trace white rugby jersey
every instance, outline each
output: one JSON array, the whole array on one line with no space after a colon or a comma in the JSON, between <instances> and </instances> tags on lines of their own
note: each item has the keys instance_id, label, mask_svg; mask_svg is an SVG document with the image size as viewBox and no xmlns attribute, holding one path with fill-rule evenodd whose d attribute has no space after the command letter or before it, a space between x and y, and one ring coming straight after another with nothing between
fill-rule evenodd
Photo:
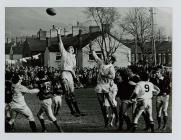
<instances>
[{"instance_id":1,"label":"white rugby jersey","mask_svg":"<svg viewBox=\"0 0 181 140\"><path fill-rule=\"evenodd\" d=\"M75 54L72 54L68 52L65 50L64 50L62 54L61 61L61 70L70 71L74 73L74 69L76 66L76 61Z\"/></svg>"},{"instance_id":2,"label":"white rugby jersey","mask_svg":"<svg viewBox=\"0 0 181 140\"><path fill-rule=\"evenodd\" d=\"M62 42L62 39L61 41L60 39L59 48L60 46L61 58L61 62L60 67L61 65L61 70L66 71L71 71L73 75L74 74L75 74L74 68L76 67L76 61L75 54L72 54L66 51ZM61 39L61 37L59 38Z\"/></svg>"},{"instance_id":3,"label":"white rugby jersey","mask_svg":"<svg viewBox=\"0 0 181 140\"><path fill-rule=\"evenodd\" d=\"M100 59L94 51L93 54L93 55L96 60L96 61L98 65L98 72L99 70L97 81L98 84L103 84L111 82L115 77L115 70L113 65L111 64L106 65L102 62L104 61ZM112 78L107 78L103 76L108 76L108 75Z\"/></svg>"},{"instance_id":4,"label":"white rugby jersey","mask_svg":"<svg viewBox=\"0 0 181 140\"><path fill-rule=\"evenodd\" d=\"M137 95L137 98L142 99L151 99L153 96L153 92L155 91L154 86L151 82L147 81L141 81L137 83L135 88L134 93L138 94Z\"/></svg>"},{"instance_id":5,"label":"white rugby jersey","mask_svg":"<svg viewBox=\"0 0 181 140\"><path fill-rule=\"evenodd\" d=\"M24 98L24 94L27 93L38 93L39 89L37 92L37 89L33 89L31 90L27 88L19 83L15 84L12 85L13 91L12 105L13 103L14 107L17 106L15 107L19 106L23 106L26 105L25 99Z\"/></svg>"}]
</instances>

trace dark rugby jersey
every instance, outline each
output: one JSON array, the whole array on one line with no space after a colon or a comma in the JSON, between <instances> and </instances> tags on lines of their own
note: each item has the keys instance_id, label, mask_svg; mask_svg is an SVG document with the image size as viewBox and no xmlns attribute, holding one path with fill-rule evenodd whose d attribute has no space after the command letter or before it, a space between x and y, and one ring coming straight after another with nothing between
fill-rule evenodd
<instances>
[{"instance_id":1,"label":"dark rugby jersey","mask_svg":"<svg viewBox=\"0 0 181 140\"><path fill-rule=\"evenodd\" d=\"M170 94L171 87L170 86L170 81L164 77L163 79L158 79L158 78L154 80L153 84L154 83L160 90L160 94L159 92L158 96L164 95L162 94L165 93L168 95Z\"/></svg>"},{"instance_id":2,"label":"dark rugby jersey","mask_svg":"<svg viewBox=\"0 0 181 140\"><path fill-rule=\"evenodd\" d=\"M60 95L64 94L63 93L62 87L60 83L56 82L53 84L53 94Z\"/></svg>"},{"instance_id":3,"label":"dark rugby jersey","mask_svg":"<svg viewBox=\"0 0 181 140\"><path fill-rule=\"evenodd\" d=\"M37 83L40 91L38 94L39 99L41 100L48 99L53 97L52 84L52 82L50 80L46 79L41 79L43 80L39 80Z\"/></svg>"},{"instance_id":4,"label":"dark rugby jersey","mask_svg":"<svg viewBox=\"0 0 181 140\"><path fill-rule=\"evenodd\" d=\"M140 77L136 75L135 74L132 78L131 76L129 80L134 82L137 83L140 81Z\"/></svg>"},{"instance_id":5,"label":"dark rugby jersey","mask_svg":"<svg viewBox=\"0 0 181 140\"><path fill-rule=\"evenodd\" d=\"M118 97L122 100L129 100L131 98L133 91L135 87L135 85L128 84L130 83L128 81L124 81L122 82L117 84L118 90L117 97Z\"/></svg>"}]
</instances>

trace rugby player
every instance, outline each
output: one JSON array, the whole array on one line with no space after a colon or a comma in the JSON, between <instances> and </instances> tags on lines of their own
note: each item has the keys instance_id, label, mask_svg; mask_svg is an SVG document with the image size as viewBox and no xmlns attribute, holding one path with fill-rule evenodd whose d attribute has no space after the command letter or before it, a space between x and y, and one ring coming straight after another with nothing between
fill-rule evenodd
<instances>
[{"instance_id":1,"label":"rugby player","mask_svg":"<svg viewBox=\"0 0 181 140\"><path fill-rule=\"evenodd\" d=\"M170 85L170 81L165 77L162 74L162 69L158 68L156 71L156 79L154 84L158 86L160 88L160 92L157 96L156 105L157 114L158 130L166 130L168 117L168 111L167 113L169 103L170 89L171 89ZM163 121L164 123L162 129L161 126L161 122L162 112L163 114Z\"/></svg>"},{"instance_id":2,"label":"rugby player","mask_svg":"<svg viewBox=\"0 0 181 140\"><path fill-rule=\"evenodd\" d=\"M94 58L98 66L98 71L99 71L97 79L97 85L95 89L95 90L97 94L98 100L101 107L102 112L105 124L105 127L109 126L108 125L108 120L106 110L106 108L104 104L105 100L105 98L107 99L110 105L112 110L115 115L115 124L119 123L118 122L118 117L117 108L114 104L113 100L109 94L110 89L111 87L111 83L115 82L113 81L115 77L115 70L113 64L116 60L115 57L108 57L105 62L99 58L94 50L91 50Z\"/></svg>"},{"instance_id":3,"label":"rugby player","mask_svg":"<svg viewBox=\"0 0 181 140\"><path fill-rule=\"evenodd\" d=\"M152 114L152 99L153 95L157 95L160 91L160 89L156 86L153 83L149 82L149 75L147 73L143 73L141 76L141 81L137 83L137 84L134 91L133 96L133 102L135 97L137 104L134 117L133 123L133 127L132 132L135 132L136 129L138 124L138 121L142 113L145 111L148 113L149 121L149 126L151 130L151 132L154 132L154 124Z\"/></svg>"},{"instance_id":4,"label":"rugby player","mask_svg":"<svg viewBox=\"0 0 181 140\"><path fill-rule=\"evenodd\" d=\"M62 85L63 91L65 95L65 99L68 106L70 110L72 115L76 117L83 116L85 116L85 113L81 112L80 111L76 98L74 94L74 80L76 80L75 70L76 64L76 60L74 52L74 50L73 46L69 46L66 51L65 49L61 38L60 29L58 28L56 28L58 35L59 43L59 47L61 55L61 68L62 74L61 72L62 80Z\"/></svg>"},{"instance_id":5,"label":"rugby player","mask_svg":"<svg viewBox=\"0 0 181 140\"><path fill-rule=\"evenodd\" d=\"M6 124L10 132L11 130L13 125L16 117L18 113L22 114L23 115L29 120L29 124L32 131L32 132L36 132L36 126L33 114L29 107L27 105L25 101L24 96L26 93L29 94L34 94L39 92L39 89L29 89L22 85L21 86L22 79L18 76L20 75L15 74L12 78L12 90L13 94L12 101L10 104L11 112L11 118Z\"/></svg>"},{"instance_id":6,"label":"rugby player","mask_svg":"<svg viewBox=\"0 0 181 140\"><path fill-rule=\"evenodd\" d=\"M48 117L50 121L52 121L55 126L58 130L59 132L63 132L62 127L58 125L57 120L53 113L52 108L52 98L53 96L52 83L47 76L46 77L44 71L39 71L37 75L38 75L39 81L37 81L38 86L40 90L40 93L39 91L38 96L41 102L41 106L39 111L37 115L42 127L42 132L46 132L47 131L45 125L44 121L44 117L43 116L45 112Z\"/></svg>"}]
</instances>

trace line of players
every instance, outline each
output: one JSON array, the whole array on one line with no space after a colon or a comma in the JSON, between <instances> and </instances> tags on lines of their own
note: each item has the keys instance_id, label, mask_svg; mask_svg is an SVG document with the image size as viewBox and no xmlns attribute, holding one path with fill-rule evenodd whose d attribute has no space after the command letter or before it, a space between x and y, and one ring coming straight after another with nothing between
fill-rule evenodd
<instances>
[{"instance_id":1,"label":"line of players","mask_svg":"<svg viewBox=\"0 0 181 140\"><path fill-rule=\"evenodd\" d=\"M168 115L167 111L169 102L169 98L171 90L170 78L166 76L163 76L163 71L162 67L156 67L155 70L150 72L148 69L139 69L143 70L135 73L130 69L123 69L116 72L115 71L113 64L115 61L115 57L109 57L104 61L99 58L93 50L93 55L98 65L99 72L97 85L95 89L101 109L106 127L110 125L118 125L119 130L123 130L123 122L125 121L127 125L127 131L135 132L138 126L138 121L141 115L143 115L145 122L146 127L145 130L149 130L154 133L154 121L152 115L152 104L153 96L156 96L156 110L158 126L158 130L166 130L167 126ZM129 118L128 112L132 106L132 120ZM163 125L161 128L162 112L163 114ZM112 113L110 118L109 113L111 108ZM119 115L117 110L117 106L119 106ZM113 122L114 119L114 124Z\"/></svg>"}]
</instances>

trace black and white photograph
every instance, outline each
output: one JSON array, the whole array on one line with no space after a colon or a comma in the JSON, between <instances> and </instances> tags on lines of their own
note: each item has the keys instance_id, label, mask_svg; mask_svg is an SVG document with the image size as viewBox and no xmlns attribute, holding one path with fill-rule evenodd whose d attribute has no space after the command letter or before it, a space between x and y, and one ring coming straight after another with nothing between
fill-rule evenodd
<instances>
[{"instance_id":1,"label":"black and white photograph","mask_svg":"<svg viewBox=\"0 0 181 140\"><path fill-rule=\"evenodd\" d=\"M5 7L5 35L4 53L5 58L4 83L4 116L4 133L172 133L172 43L172 25L173 11L172 7L120 7L115 7L32 7Z\"/></svg>"}]
</instances>

